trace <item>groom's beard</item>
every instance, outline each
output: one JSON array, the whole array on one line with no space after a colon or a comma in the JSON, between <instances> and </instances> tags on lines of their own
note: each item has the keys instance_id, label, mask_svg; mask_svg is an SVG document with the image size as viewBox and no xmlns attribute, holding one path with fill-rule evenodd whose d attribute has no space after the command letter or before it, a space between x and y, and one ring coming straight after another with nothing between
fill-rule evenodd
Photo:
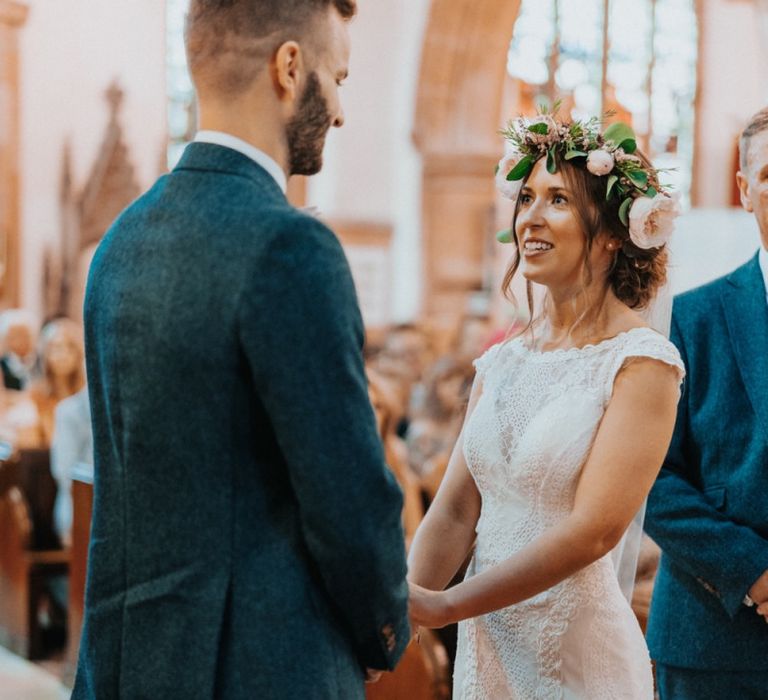
<instances>
[{"instance_id":1,"label":"groom's beard","mask_svg":"<svg viewBox=\"0 0 768 700\"><path fill-rule=\"evenodd\" d=\"M314 175L321 170L323 162L323 150L327 132L331 125L331 118L326 99L323 95L319 79L316 72L312 72L308 77L306 88L300 99L296 114L286 126L286 135L289 152L289 171L291 175Z\"/></svg>"}]
</instances>

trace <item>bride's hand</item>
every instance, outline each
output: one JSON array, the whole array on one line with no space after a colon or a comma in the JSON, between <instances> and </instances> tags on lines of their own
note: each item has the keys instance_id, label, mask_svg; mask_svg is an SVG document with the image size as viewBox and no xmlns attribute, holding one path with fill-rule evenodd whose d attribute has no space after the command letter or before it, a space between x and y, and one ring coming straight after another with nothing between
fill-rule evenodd
<instances>
[{"instance_id":1,"label":"bride's hand","mask_svg":"<svg viewBox=\"0 0 768 700\"><path fill-rule=\"evenodd\" d=\"M412 629L416 630L420 627L432 629L441 628L452 622L449 604L445 593L426 589L409 581L409 615Z\"/></svg>"}]
</instances>

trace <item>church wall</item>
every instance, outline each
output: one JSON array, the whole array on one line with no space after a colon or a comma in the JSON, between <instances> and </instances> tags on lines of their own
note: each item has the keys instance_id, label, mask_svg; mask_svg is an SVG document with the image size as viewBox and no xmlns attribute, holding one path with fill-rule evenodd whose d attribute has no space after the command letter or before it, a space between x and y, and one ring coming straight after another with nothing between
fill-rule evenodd
<instances>
[{"instance_id":1,"label":"church wall","mask_svg":"<svg viewBox=\"0 0 768 700\"><path fill-rule=\"evenodd\" d=\"M697 117L698 162L694 200L698 207L723 207L730 205L735 141L746 120L755 112L768 104L768 76L763 67L768 64L768 2L734 2L730 0L698 0L701 10L700 28L701 36L699 65L700 89Z\"/></svg>"},{"instance_id":2,"label":"church wall","mask_svg":"<svg viewBox=\"0 0 768 700\"><path fill-rule=\"evenodd\" d=\"M120 122L141 189L149 187L159 172L166 134L165 97L165 20L164 3L157 0L132 0L128 2L94 2L90 0L31 0L29 18L21 36L21 254L22 304L38 312L42 310L42 283L44 251L47 245L58 245L61 224L59 198L63 151L66 141L71 144L73 185L77 192L82 188L97 158L109 117L109 109L104 93L115 78L125 92Z\"/></svg>"},{"instance_id":3,"label":"church wall","mask_svg":"<svg viewBox=\"0 0 768 700\"><path fill-rule=\"evenodd\" d=\"M428 0L388 0L384 2L360 2L358 15L351 26L352 49L350 76L341 92L346 122L344 127L329 134L323 172L310 180L308 201L319 208L327 219L334 219L378 222L392 226L390 315L395 320L411 319L419 313L421 274L420 245L421 161L412 143L415 96L418 86L419 61L429 6Z\"/></svg>"},{"instance_id":4,"label":"church wall","mask_svg":"<svg viewBox=\"0 0 768 700\"><path fill-rule=\"evenodd\" d=\"M30 16L21 33L21 302L38 311L42 306L42 277L44 248L57 243L60 229L59 187L64 143L71 142L74 188L81 189L97 157L110 112L103 93L116 77L126 94L120 118L141 189L149 187L160 170L165 141L165 8L159 0L134 0L129 3L96 3L85 0L30 0ZM341 93L346 115L346 126L329 134L324 172L309 181L308 204L317 206L328 221L391 229L389 316L394 321L417 317L423 308L422 209L422 163L412 141L421 52L430 8L430 0L361 1L358 16L351 27L352 45L351 75ZM734 140L746 117L768 101L768 82L760 68L768 59L768 41L762 41L768 20L757 18L766 1L698 0L702 11L696 205L707 207L726 206L730 200Z\"/></svg>"}]
</instances>

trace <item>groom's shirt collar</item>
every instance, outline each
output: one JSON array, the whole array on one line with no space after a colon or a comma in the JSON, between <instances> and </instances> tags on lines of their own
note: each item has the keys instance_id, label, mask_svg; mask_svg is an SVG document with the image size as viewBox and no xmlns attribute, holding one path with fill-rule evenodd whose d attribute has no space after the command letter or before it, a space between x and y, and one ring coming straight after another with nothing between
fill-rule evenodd
<instances>
[{"instance_id":1,"label":"groom's shirt collar","mask_svg":"<svg viewBox=\"0 0 768 700\"><path fill-rule=\"evenodd\" d=\"M766 295L766 300L768 303L768 250L761 245L759 253L759 262L763 277L765 285Z\"/></svg>"},{"instance_id":2,"label":"groom's shirt collar","mask_svg":"<svg viewBox=\"0 0 768 700\"><path fill-rule=\"evenodd\" d=\"M284 194L287 189L287 179L285 173L275 160L261 150L239 138L223 132L208 130L201 130L196 135L194 142L213 144L232 149L246 156L255 162L269 173L277 183Z\"/></svg>"}]
</instances>

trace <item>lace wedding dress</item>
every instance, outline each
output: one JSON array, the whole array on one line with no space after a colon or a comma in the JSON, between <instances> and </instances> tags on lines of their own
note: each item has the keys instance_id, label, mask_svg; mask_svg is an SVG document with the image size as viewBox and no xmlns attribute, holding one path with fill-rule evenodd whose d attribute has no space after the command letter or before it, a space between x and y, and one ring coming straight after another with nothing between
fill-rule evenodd
<instances>
[{"instance_id":1,"label":"lace wedding dress","mask_svg":"<svg viewBox=\"0 0 768 700\"><path fill-rule=\"evenodd\" d=\"M636 328L595 345L543 353L528 349L520 338L493 347L476 362L477 373L483 384L482 394L465 428L464 449L467 464L482 496L482 510L477 526L476 550L466 577L471 577L510 557L570 512L580 471L587 457L600 422L612 394L615 375L631 358L650 357L678 368L681 380L685 371L675 346L660 334L648 328ZM463 700L542 699L551 700L651 700L653 696L651 665L643 635L619 583L613 558L609 554L547 591L511 607L460 623L453 696Z\"/></svg>"}]
</instances>

